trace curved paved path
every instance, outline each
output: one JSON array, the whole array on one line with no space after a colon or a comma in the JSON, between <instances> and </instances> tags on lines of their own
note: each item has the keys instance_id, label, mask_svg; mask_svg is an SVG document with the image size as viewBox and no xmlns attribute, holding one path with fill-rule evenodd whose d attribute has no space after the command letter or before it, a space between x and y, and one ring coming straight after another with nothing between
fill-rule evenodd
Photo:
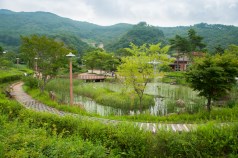
<instances>
[{"instance_id":1,"label":"curved paved path","mask_svg":"<svg viewBox=\"0 0 238 158\"><path fill-rule=\"evenodd\" d=\"M83 116L80 115L67 112L64 112L48 106L40 102L33 99L33 98L23 91L22 87L23 83L21 82L20 82L13 85L12 86L12 91L11 93L18 102L22 104L26 108L41 112L46 112L59 115L61 116L70 115L76 116L81 118L86 119L100 121L104 123L110 123L114 124L122 122L122 121L99 118L95 117ZM155 133L158 129L162 129L169 130L177 132L178 131L184 131L188 132L188 131L196 129L197 125L189 124L173 124L153 123L148 123L138 122L134 122L134 125L140 127L138 128L148 130ZM123 122L127 122L125 121L123 121Z\"/></svg>"}]
</instances>

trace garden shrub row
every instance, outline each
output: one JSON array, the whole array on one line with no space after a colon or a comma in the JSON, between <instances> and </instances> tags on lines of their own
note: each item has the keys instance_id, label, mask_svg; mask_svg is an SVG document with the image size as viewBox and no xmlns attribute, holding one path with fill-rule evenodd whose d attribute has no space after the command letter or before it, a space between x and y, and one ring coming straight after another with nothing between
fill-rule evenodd
<instances>
[{"instance_id":1,"label":"garden shrub row","mask_svg":"<svg viewBox=\"0 0 238 158\"><path fill-rule=\"evenodd\" d=\"M0 74L1 72L0 78L0 82L1 84L6 83L12 82L13 81L20 80L24 75L24 73L28 74L28 75L32 73L32 70L26 69L24 68L19 70L14 68L10 68L5 70L0 69Z\"/></svg>"},{"instance_id":2,"label":"garden shrub row","mask_svg":"<svg viewBox=\"0 0 238 158\"><path fill-rule=\"evenodd\" d=\"M15 81L21 79L22 75L20 74L14 74L16 75L12 75L1 77L0 75L0 83L5 83Z\"/></svg>"}]
</instances>

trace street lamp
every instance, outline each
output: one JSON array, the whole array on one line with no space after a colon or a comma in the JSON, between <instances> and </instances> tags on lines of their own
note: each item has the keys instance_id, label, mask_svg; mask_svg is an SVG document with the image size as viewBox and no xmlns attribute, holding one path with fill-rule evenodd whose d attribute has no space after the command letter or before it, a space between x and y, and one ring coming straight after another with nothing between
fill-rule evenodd
<instances>
[{"instance_id":1,"label":"street lamp","mask_svg":"<svg viewBox=\"0 0 238 158\"><path fill-rule=\"evenodd\" d=\"M37 74L37 68L38 70L37 66L37 62L38 58L37 57L33 58L35 59L35 70Z\"/></svg>"},{"instance_id":2,"label":"street lamp","mask_svg":"<svg viewBox=\"0 0 238 158\"><path fill-rule=\"evenodd\" d=\"M70 72L69 77L70 75L70 105L73 105L73 86L72 71L72 57L76 56L70 52L70 53L65 56L69 57L69 62Z\"/></svg>"},{"instance_id":3,"label":"street lamp","mask_svg":"<svg viewBox=\"0 0 238 158\"><path fill-rule=\"evenodd\" d=\"M19 59L21 58L16 58L17 62L17 70L19 67Z\"/></svg>"}]
</instances>

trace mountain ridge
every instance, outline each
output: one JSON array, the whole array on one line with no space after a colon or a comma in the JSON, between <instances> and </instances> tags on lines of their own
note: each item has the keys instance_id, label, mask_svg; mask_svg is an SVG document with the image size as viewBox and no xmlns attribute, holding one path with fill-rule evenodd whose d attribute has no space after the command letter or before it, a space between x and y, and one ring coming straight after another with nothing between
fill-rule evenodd
<instances>
[{"instance_id":1,"label":"mountain ridge","mask_svg":"<svg viewBox=\"0 0 238 158\"><path fill-rule=\"evenodd\" d=\"M92 43L102 43L105 45L110 45L112 42L115 43L121 39L129 31L136 25L125 23L120 23L108 26L102 26L95 24L83 21L79 21L73 20L69 18L59 16L53 13L40 11L34 12L14 12L10 10L4 9L0 9L0 45L9 49L13 48L16 50L20 43L20 35L27 36L33 34L47 35L51 36L62 35L62 34L67 35L74 36L83 41L89 44ZM238 27L232 25L214 24L201 23L193 25L185 26L167 27L153 26L163 31L165 38L165 44L168 44L168 40L176 35L176 34L185 36L188 29L193 28L197 31L199 35L204 37L204 42L207 43L209 50L213 49L217 45L221 45L223 48L230 44L238 44L238 40L235 39L238 37Z\"/></svg>"}]
</instances>

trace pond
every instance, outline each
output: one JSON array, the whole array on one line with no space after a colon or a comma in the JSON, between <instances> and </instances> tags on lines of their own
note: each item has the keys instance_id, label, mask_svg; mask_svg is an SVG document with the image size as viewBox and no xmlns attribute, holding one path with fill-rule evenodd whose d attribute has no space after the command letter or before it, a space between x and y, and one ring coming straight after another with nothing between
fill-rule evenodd
<instances>
[{"instance_id":1,"label":"pond","mask_svg":"<svg viewBox=\"0 0 238 158\"><path fill-rule=\"evenodd\" d=\"M157 98L156 105L152 105L149 109L142 111L142 112L138 110L125 110L111 107L107 106L100 105L90 98L85 97L81 96L74 96L74 103L82 105L85 110L90 113L94 113L98 114L102 116L115 115L132 115L144 113L149 113L152 115L165 115L167 114L167 110L165 105L164 107L163 98Z\"/></svg>"},{"instance_id":2,"label":"pond","mask_svg":"<svg viewBox=\"0 0 238 158\"><path fill-rule=\"evenodd\" d=\"M187 87L182 86L159 83L153 84L155 83L149 83L145 91L146 94L154 95L154 104L150 106L150 108L146 110L141 111L137 110L124 110L107 106L104 106L97 103L91 99L86 97L78 96L74 96L74 102L83 105L86 111L104 116L111 115L132 115L144 113L157 116L160 115L166 115L170 113L177 113L181 111L181 110L185 110L191 112L196 112L201 106L205 104L205 99L198 96L197 92L195 92L191 89ZM118 84L106 83L91 83L89 84L93 84L95 88L100 87L108 88L109 89L119 92L123 90L123 86L122 86ZM181 99L184 103L184 107L180 107L176 106L176 101L177 101Z\"/></svg>"}]
</instances>

